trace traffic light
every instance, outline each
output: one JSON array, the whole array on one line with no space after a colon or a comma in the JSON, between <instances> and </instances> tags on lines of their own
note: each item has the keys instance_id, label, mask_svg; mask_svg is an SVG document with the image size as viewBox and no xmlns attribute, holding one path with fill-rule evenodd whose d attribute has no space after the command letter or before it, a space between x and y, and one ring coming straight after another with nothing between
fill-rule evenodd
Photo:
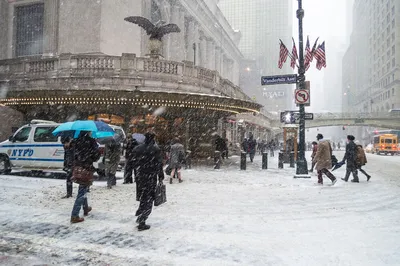
<instances>
[{"instance_id":1,"label":"traffic light","mask_svg":"<svg viewBox=\"0 0 400 266\"><path fill-rule=\"evenodd\" d=\"M281 123L289 124L293 124L296 123L296 117L295 119L294 112L292 111L284 111L286 112L281 112L280 117Z\"/></svg>"}]
</instances>

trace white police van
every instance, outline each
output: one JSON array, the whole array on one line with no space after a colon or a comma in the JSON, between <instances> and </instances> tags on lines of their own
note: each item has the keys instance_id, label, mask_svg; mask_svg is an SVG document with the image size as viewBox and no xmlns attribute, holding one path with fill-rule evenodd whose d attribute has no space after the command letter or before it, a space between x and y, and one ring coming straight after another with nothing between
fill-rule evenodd
<instances>
[{"instance_id":1,"label":"white police van","mask_svg":"<svg viewBox=\"0 0 400 266\"><path fill-rule=\"evenodd\" d=\"M6 141L0 143L0 173L7 174L11 172L13 168L22 168L32 170L56 169L63 170L64 152L60 137L56 137L51 133L60 125L57 123L52 121L40 120L32 120L29 124L21 127ZM115 130L116 134L120 134L125 139L125 133L121 127L109 125ZM101 158L94 166L101 171L104 167ZM104 152L104 148L102 144L99 149Z\"/></svg>"}]
</instances>

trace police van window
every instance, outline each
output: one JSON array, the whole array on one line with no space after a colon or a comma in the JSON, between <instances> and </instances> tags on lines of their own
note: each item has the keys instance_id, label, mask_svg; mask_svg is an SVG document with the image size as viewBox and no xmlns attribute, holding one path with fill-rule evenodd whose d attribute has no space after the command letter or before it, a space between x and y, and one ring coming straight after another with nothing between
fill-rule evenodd
<instances>
[{"instance_id":1,"label":"police van window","mask_svg":"<svg viewBox=\"0 0 400 266\"><path fill-rule=\"evenodd\" d=\"M22 128L14 137L14 140L18 142L23 142L28 140L30 131L31 131L31 127L24 127L26 128Z\"/></svg>"},{"instance_id":2,"label":"police van window","mask_svg":"<svg viewBox=\"0 0 400 266\"><path fill-rule=\"evenodd\" d=\"M392 143L392 139L385 139L385 143Z\"/></svg>"},{"instance_id":3,"label":"police van window","mask_svg":"<svg viewBox=\"0 0 400 266\"><path fill-rule=\"evenodd\" d=\"M55 137L52 133L55 129L57 127L37 127L35 131L34 137L34 141L37 142L56 142L58 141L58 137Z\"/></svg>"}]
</instances>

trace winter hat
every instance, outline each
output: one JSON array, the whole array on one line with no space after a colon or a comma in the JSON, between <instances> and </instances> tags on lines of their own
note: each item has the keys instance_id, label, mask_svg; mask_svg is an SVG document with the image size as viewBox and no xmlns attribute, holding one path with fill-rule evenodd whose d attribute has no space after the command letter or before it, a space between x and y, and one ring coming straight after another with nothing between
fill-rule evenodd
<instances>
[{"instance_id":1,"label":"winter hat","mask_svg":"<svg viewBox=\"0 0 400 266\"><path fill-rule=\"evenodd\" d=\"M151 132L147 132L146 134L145 132L145 143L147 144L154 143L155 141L155 134Z\"/></svg>"},{"instance_id":2,"label":"winter hat","mask_svg":"<svg viewBox=\"0 0 400 266\"><path fill-rule=\"evenodd\" d=\"M312 142L313 145L317 145L318 143L315 141Z\"/></svg>"},{"instance_id":3,"label":"winter hat","mask_svg":"<svg viewBox=\"0 0 400 266\"><path fill-rule=\"evenodd\" d=\"M320 140L323 139L323 135L319 133L320 134L317 134L316 138L318 139L316 140Z\"/></svg>"},{"instance_id":4,"label":"winter hat","mask_svg":"<svg viewBox=\"0 0 400 266\"><path fill-rule=\"evenodd\" d=\"M348 135L347 138L348 140L353 141L355 140L355 137L352 135Z\"/></svg>"}]
</instances>

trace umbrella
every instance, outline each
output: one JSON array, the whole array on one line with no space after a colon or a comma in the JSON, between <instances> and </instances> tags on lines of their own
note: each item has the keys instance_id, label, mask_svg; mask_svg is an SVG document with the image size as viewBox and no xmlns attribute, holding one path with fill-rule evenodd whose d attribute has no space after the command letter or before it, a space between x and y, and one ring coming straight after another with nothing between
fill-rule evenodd
<instances>
[{"instance_id":1,"label":"umbrella","mask_svg":"<svg viewBox=\"0 0 400 266\"><path fill-rule=\"evenodd\" d=\"M83 120L76 120L78 121L64 123L59 126L53 131L53 135L57 136L65 134L69 131L69 132L74 131L74 138L78 137L81 131L88 131L92 132L92 137L95 138L110 137L114 135L115 133L113 129L107 124L101 121Z\"/></svg>"},{"instance_id":2,"label":"umbrella","mask_svg":"<svg viewBox=\"0 0 400 266\"><path fill-rule=\"evenodd\" d=\"M331 170L333 171L339 168L345 164L345 162L343 161L336 163L333 169Z\"/></svg>"},{"instance_id":3,"label":"umbrella","mask_svg":"<svg viewBox=\"0 0 400 266\"><path fill-rule=\"evenodd\" d=\"M137 142L140 143L144 143L145 139L145 136L142 134L138 133L134 133L133 135L132 133L132 137L134 140L135 138Z\"/></svg>"}]
</instances>

